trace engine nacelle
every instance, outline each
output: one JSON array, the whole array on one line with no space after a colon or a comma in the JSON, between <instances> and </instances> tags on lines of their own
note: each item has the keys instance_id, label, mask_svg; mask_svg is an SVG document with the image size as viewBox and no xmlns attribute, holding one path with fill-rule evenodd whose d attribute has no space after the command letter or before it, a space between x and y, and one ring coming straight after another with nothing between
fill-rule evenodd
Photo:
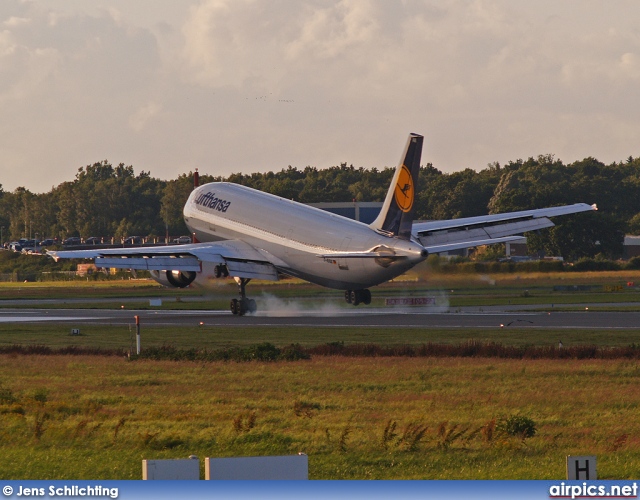
<instances>
[{"instance_id":1,"label":"engine nacelle","mask_svg":"<svg viewBox=\"0 0 640 500\"><path fill-rule=\"evenodd\" d=\"M216 267L225 265L224 263L206 262L201 262L201 272L185 271L175 271L169 270L157 271L153 270L149 272L153 279L164 286L171 288L177 287L184 288L191 284L200 287L209 288L213 286L217 280Z\"/></svg>"},{"instance_id":2,"label":"engine nacelle","mask_svg":"<svg viewBox=\"0 0 640 500\"><path fill-rule=\"evenodd\" d=\"M172 286L180 288L184 288L188 286L195 280L196 276L196 272L190 271L174 271L170 270L166 272L166 276L167 280Z\"/></svg>"},{"instance_id":3,"label":"engine nacelle","mask_svg":"<svg viewBox=\"0 0 640 500\"><path fill-rule=\"evenodd\" d=\"M196 279L197 273L192 271L184 271L169 270L165 271L150 271L151 276L154 280L167 287L184 288L188 286Z\"/></svg>"}]
</instances>

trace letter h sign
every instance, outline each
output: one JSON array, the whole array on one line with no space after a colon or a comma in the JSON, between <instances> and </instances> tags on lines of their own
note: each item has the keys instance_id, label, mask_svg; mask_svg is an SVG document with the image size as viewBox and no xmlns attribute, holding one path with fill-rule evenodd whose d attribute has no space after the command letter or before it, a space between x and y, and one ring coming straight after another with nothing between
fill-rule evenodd
<instances>
[{"instance_id":1,"label":"letter h sign","mask_svg":"<svg viewBox=\"0 0 640 500\"><path fill-rule=\"evenodd\" d=\"M596 462L596 456L567 456L566 463L567 480L593 480L597 479Z\"/></svg>"}]
</instances>

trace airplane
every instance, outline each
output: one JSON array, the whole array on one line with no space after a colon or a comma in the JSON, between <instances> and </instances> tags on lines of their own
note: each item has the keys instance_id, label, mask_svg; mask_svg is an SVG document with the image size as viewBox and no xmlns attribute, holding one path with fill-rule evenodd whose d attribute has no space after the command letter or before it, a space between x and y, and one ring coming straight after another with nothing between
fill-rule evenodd
<instances>
[{"instance_id":1,"label":"airplane","mask_svg":"<svg viewBox=\"0 0 640 500\"><path fill-rule=\"evenodd\" d=\"M209 279L231 276L238 285L238 297L230 300L231 313L239 316L257 311L256 301L246 295L246 286L253 279L276 281L283 275L293 276L321 286L344 291L346 302L355 305L371 303L370 288L397 277L435 253L520 240L522 233L554 226L549 217L596 210L596 206L583 203L563 206L449 220L413 223L423 140L423 135L410 134L378 217L369 225L348 218L234 183L214 182L195 187L184 206L184 219L193 236L193 244L87 250L47 251L55 260L67 258L93 258L97 267L142 270L149 270L153 278L165 286L183 288L195 283L205 285Z\"/></svg>"}]
</instances>

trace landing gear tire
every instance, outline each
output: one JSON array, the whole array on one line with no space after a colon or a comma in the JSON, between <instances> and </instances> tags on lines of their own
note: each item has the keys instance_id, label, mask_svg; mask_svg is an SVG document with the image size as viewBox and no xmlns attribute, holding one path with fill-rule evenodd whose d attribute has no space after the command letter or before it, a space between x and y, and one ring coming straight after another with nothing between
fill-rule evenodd
<instances>
[{"instance_id":1,"label":"landing gear tire","mask_svg":"<svg viewBox=\"0 0 640 500\"><path fill-rule=\"evenodd\" d=\"M246 308L242 300L234 299L232 299L230 303L230 309L233 315L236 315L241 316L245 314L246 310Z\"/></svg>"},{"instance_id":2,"label":"landing gear tire","mask_svg":"<svg viewBox=\"0 0 640 500\"><path fill-rule=\"evenodd\" d=\"M257 310L257 305L255 300L253 299L248 299L247 310L247 311L251 313L255 313Z\"/></svg>"},{"instance_id":3,"label":"landing gear tire","mask_svg":"<svg viewBox=\"0 0 640 500\"><path fill-rule=\"evenodd\" d=\"M215 278L228 277L229 273L227 267L223 265L216 265L214 268L214 276Z\"/></svg>"},{"instance_id":4,"label":"landing gear tire","mask_svg":"<svg viewBox=\"0 0 640 500\"><path fill-rule=\"evenodd\" d=\"M359 290L349 290L345 291L345 298L346 302L354 305L355 306L359 305L361 302L368 306L371 302L371 292L367 289L361 289Z\"/></svg>"},{"instance_id":5,"label":"landing gear tire","mask_svg":"<svg viewBox=\"0 0 640 500\"><path fill-rule=\"evenodd\" d=\"M239 289L240 299L232 299L230 303L230 309L233 315L242 316L248 312L254 314L257 310L257 305L255 300L246 297L245 288L251 279L246 278L235 278L238 284ZM226 270L226 266L222 269Z\"/></svg>"}]
</instances>

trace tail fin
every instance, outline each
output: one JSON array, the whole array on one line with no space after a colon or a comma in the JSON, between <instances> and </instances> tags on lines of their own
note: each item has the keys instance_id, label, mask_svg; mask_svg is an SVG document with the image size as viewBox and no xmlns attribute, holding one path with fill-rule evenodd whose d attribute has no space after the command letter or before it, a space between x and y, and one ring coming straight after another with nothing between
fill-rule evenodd
<instances>
[{"instance_id":1,"label":"tail fin","mask_svg":"<svg viewBox=\"0 0 640 500\"><path fill-rule=\"evenodd\" d=\"M417 189L423 140L423 136L415 134L410 134L401 161L396 170L381 211L377 218L370 226L375 230L407 240L411 239L411 232L413 219L415 194Z\"/></svg>"}]
</instances>

